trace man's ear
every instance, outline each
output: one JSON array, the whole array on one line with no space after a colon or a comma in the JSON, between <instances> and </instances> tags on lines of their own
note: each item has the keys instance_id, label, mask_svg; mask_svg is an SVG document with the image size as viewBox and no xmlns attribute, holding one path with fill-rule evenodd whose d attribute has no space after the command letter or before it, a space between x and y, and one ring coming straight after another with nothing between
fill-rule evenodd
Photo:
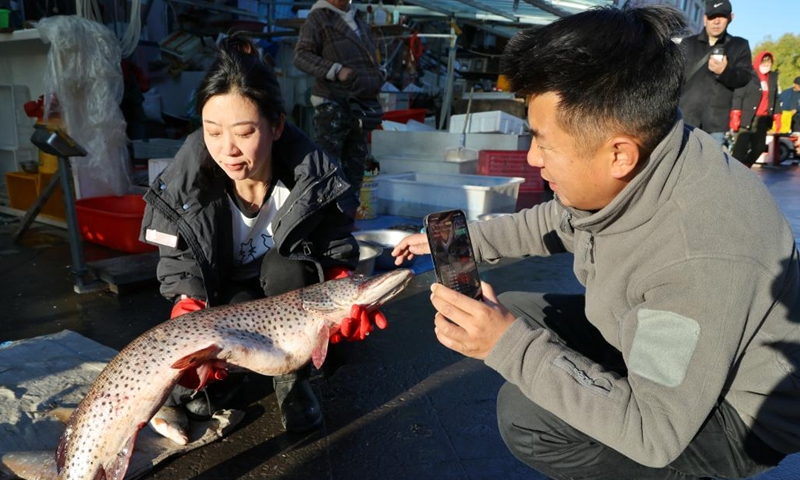
<instances>
[{"instance_id":1,"label":"man's ear","mask_svg":"<svg viewBox=\"0 0 800 480\"><path fill-rule=\"evenodd\" d=\"M615 178L621 180L630 180L635 174L640 161L641 153L640 147L633 138L624 135L620 135L609 140L607 144L612 155L611 174Z\"/></svg>"}]
</instances>

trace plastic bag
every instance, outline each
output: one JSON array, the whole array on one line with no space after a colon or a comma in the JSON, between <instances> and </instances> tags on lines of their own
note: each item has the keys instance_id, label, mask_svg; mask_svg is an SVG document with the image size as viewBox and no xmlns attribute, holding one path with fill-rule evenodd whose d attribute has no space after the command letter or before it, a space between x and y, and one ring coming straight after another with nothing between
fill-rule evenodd
<instances>
[{"instance_id":1,"label":"plastic bag","mask_svg":"<svg viewBox=\"0 0 800 480\"><path fill-rule=\"evenodd\" d=\"M131 189L129 156L127 146L126 124L120 106L124 89L121 65L121 53L119 42L112 31L102 24L76 16L55 16L42 19L37 26L42 40L50 44L44 79L45 121L49 116L52 98L57 98L62 122L62 129L89 153L84 157L72 157L71 162L77 198L128 194Z\"/></svg>"}]
</instances>

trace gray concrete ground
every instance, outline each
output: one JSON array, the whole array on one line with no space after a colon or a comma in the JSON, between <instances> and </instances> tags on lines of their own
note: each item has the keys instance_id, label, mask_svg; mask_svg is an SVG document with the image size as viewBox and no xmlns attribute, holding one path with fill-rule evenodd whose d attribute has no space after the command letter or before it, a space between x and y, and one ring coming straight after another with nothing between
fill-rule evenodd
<instances>
[{"instance_id":1,"label":"gray concrete ground","mask_svg":"<svg viewBox=\"0 0 800 480\"><path fill-rule=\"evenodd\" d=\"M326 420L322 430L308 435L294 436L283 433L270 382L252 382L237 403L247 414L237 430L221 441L159 464L147 478L158 480L255 479L471 479L544 479L511 456L504 446L496 428L495 395L503 380L480 362L463 358L437 343L431 322L434 311L428 299L433 273L429 271L419 275L400 297L383 309L390 323L388 330L375 332L367 341L334 347L323 371L314 373L313 385L323 405ZM17 218L0 215L0 329L0 342L36 336L69 329L118 350L148 328L167 319L170 305L160 296L153 280L125 287L119 295L106 292L74 294L73 279L67 268L71 259L65 230L37 223L25 234L20 245L13 245L10 238L19 225ZM499 290L581 291L571 274L570 256L502 262L492 267L482 266L482 276ZM757 168L753 171L765 181L800 236L800 168ZM784 480L800 478L800 457L794 456L758 480ZM87 262L100 261L120 254L88 243L84 247Z\"/></svg>"}]
</instances>

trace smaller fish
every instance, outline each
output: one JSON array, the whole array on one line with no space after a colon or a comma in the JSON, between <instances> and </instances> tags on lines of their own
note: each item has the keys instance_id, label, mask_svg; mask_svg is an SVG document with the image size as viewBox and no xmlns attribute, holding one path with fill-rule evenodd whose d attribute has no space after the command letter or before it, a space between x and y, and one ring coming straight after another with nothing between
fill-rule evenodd
<instances>
[{"instance_id":1,"label":"smaller fish","mask_svg":"<svg viewBox=\"0 0 800 480\"><path fill-rule=\"evenodd\" d=\"M188 442L188 429L189 423L188 418L183 408L179 406L162 406L149 422L150 427L156 432L180 445L186 445Z\"/></svg>"}]
</instances>

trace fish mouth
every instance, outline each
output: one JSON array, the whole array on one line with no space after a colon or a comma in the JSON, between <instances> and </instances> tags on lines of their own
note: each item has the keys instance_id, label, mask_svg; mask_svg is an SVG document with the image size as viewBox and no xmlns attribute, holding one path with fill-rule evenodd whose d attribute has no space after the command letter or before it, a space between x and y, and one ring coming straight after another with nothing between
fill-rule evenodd
<instances>
[{"instance_id":1,"label":"fish mouth","mask_svg":"<svg viewBox=\"0 0 800 480\"><path fill-rule=\"evenodd\" d=\"M396 269L382 275L368 278L359 285L359 298L355 303L364 306L369 310L373 310L378 308L392 299L402 291L414 277L414 273L409 269Z\"/></svg>"}]
</instances>

